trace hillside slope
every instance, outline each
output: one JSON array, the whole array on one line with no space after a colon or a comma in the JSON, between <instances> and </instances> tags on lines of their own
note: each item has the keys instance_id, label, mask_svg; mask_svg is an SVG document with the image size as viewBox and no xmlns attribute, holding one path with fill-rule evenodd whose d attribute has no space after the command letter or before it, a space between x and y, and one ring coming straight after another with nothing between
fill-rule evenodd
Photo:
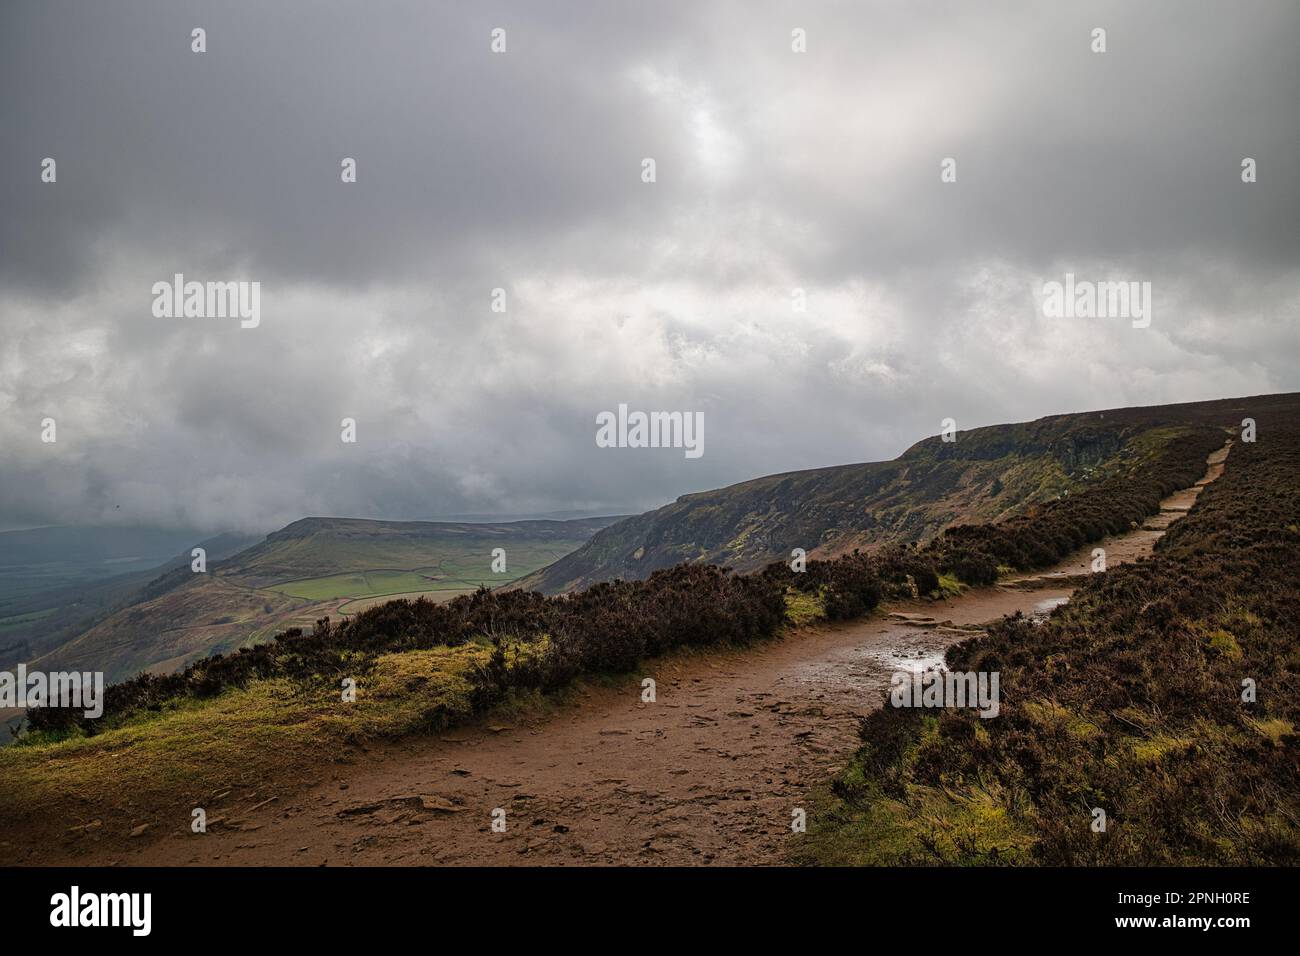
<instances>
[{"instance_id":1,"label":"hillside slope","mask_svg":"<svg viewBox=\"0 0 1300 956\"><path fill-rule=\"evenodd\" d=\"M800 862L843 865L1249 866L1300 863L1300 705L1300 627L1295 608L1300 588L1300 402L1253 407L1257 435L1233 442L1223 473L1155 546L1153 557L1087 576L1073 598L1041 624L1011 616L946 651L945 665L953 673L998 673L1003 704L997 720L986 720L966 707L880 706L860 724L861 749L837 776L794 853Z\"/></svg>"},{"instance_id":2,"label":"hillside slope","mask_svg":"<svg viewBox=\"0 0 1300 956\"><path fill-rule=\"evenodd\" d=\"M392 597L423 595L440 600L484 586L502 584L545 565L584 543L593 533L618 518L521 521L498 524L381 521L339 518L304 518L224 560L209 561L207 574L192 573L188 561L162 574L134 593L131 602L37 659L32 665L47 669L103 670L109 682L125 679L142 670L168 673L195 659L265 640L290 627L310 628L318 618L345 616ZM492 552L496 547L506 551L506 572L492 572Z\"/></svg>"},{"instance_id":3,"label":"hillside slope","mask_svg":"<svg viewBox=\"0 0 1300 956\"><path fill-rule=\"evenodd\" d=\"M160 557L154 556L145 569L129 570L125 566L146 559L147 551L127 562L108 561L122 569L109 577L87 576L61 553L42 555L39 547L21 553L20 563L28 567L39 561L51 587L24 591L25 569L12 563L0 567L0 590L8 596L0 599L0 670L37 658L63 645L106 619L119 609L144 599L153 582L173 570L190 567L192 546L204 547L210 561L222 560L256 543L260 537L228 532L200 540L193 531L190 536L171 539L169 547L179 540L185 543ZM46 540L58 540L74 552L81 532L86 532L90 552L108 535L109 540L132 542L132 529L123 534L111 529L56 528L39 530L47 532Z\"/></svg>"},{"instance_id":4,"label":"hillside slope","mask_svg":"<svg viewBox=\"0 0 1300 956\"><path fill-rule=\"evenodd\" d=\"M1245 416L1294 399L1292 395L1050 416L1027 423L984 427L958 433L954 442L925 438L893 461L839 466L767 476L709 492L684 496L668 506L610 525L578 550L519 582L518 586L558 594L616 578L643 579L655 570L685 561L715 563L746 571L789 556L793 548L804 548L810 556L825 557L896 542L926 541L952 524L996 521L1124 471L1175 435L1171 428L1196 425L1233 426Z\"/></svg>"}]
</instances>

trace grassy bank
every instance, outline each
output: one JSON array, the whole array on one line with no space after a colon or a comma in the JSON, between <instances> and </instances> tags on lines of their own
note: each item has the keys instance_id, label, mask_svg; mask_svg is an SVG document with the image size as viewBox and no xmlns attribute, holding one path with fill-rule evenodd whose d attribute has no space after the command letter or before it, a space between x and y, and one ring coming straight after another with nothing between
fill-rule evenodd
<instances>
[{"instance_id":1,"label":"grassy bank","mask_svg":"<svg viewBox=\"0 0 1300 956\"><path fill-rule=\"evenodd\" d=\"M280 676L253 680L206 698L178 698L154 711L146 710L121 719L116 726L91 736L76 734L57 741L38 736L0 752L0 836L28 835L51 827L56 831L89 824L121 838L139 823L170 817L175 824L188 823L188 808L213 805L214 796L234 788L260 791L298 782L300 770L324 768L348 755L352 744L440 729L473 714L473 671L487 663L493 648L478 644L378 655L358 687L355 703L343 704L341 691L318 682L305 683Z\"/></svg>"}]
</instances>

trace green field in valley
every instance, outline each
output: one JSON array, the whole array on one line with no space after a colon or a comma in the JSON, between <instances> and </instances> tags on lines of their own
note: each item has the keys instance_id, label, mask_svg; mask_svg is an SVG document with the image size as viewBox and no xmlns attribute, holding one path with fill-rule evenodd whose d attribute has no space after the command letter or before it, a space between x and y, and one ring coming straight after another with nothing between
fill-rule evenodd
<instances>
[{"instance_id":1,"label":"green field in valley","mask_svg":"<svg viewBox=\"0 0 1300 956\"><path fill-rule=\"evenodd\" d=\"M289 596L312 600L328 600L340 598L350 598L436 589L437 568L430 568L413 571L391 570L378 570L331 575L288 582L266 588Z\"/></svg>"},{"instance_id":2,"label":"green field in valley","mask_svg":"<svg viewBox=\"0 0 1300 956\"><path fill-rule=\"evenodd\" d=\"M310 601L375 598L384 596L409 597L424 595L436 600L473 590L480 586L497 587L538 570L579 545L580 541L561 540L554 543L513 542L494 537L457 541L453 547L443 547L436 563L410 568L367 568L284 581L263 586L264 590ZM506 571L492 571L492 550L502 546L506 552ZM341 611L351 613L376 602L364 601L356 607L344 606ZM358 560L375 559L358 548L353 557ZM427 560L430 555L426 549L417 555Z\"/></svg>"}]
</instances>

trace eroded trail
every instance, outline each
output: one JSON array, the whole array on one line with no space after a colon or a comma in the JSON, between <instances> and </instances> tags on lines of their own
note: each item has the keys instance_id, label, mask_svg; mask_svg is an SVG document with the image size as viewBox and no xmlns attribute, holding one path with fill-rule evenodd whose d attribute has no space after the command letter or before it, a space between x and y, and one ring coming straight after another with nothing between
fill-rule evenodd
<instances>
[{"instance_id":1,"label":"eroded trail","mask_svg":"<svg viewBox=\"0 0 1300 956\"><path fill-rule=\"evenodd\" d=\"M902 605L854 624L813 629L748 650L678 654L645 664L642 673L618 686L583 692L581 701L532 726L470 728L374 750L293 799L224 809L232 825L196 837L184 826L140 848L90 862L340 865L423 864L758 864L778 861L790 832L791 811L855 749L858 719L878 704L893 672L938 662L949 645L979 631L981 625L1009 613L1045 614L1068 598L1076 577L1090 571L1092 545L1043 574L1027 576L950 600ZM1142 529L1101 542L1111 566L1147 554L1166 526L1189 508L1202 487L1221 473L1227 447L1210 456L1208 473L1196 487L1174 494ZM657 681L657 703L641 703L640 677ZM505 810L506 832L493 832L492 813Z\"/></svg>"}]
</instances>

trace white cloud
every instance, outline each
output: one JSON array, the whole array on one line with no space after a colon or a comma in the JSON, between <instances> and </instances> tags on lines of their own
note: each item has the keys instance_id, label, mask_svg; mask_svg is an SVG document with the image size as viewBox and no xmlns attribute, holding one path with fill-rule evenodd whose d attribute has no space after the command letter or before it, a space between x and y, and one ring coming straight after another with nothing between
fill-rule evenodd
<instances>
[{"instance_id":1,"label":"white cloud","mask_svg":"<svg viewBox=\"0 0 1300 956\"><path fill-rule=\"evenodd\" d=\"M1085 408L1210 398L1300 387L1299 186L1283 172L1297 132L1294 5L1259 3L1249 19L1217 6L1103 4L1114 54L1086 53L1087 18L1053 6L802 5L810 52L789 52L790 9L782 4L582 5L511 5L511 53L487 56L477 13L462 5L373 11L320 3L307 23L254 7L211 14L217 44L200 69L172 40L166 6L107 12L99 5L0 13L0 124L10 141L60 155L58 186L36 183L20 154L0 184L0 462L0 524L108 520L267 530L308 513L418 518L441 514L653 507L681 494L772 472L893 456L950 415L963 427ZM1152 280L1158 299L1154 325L1044 319L1033 291L1064 272ZM706 456L603 454L594 445L594 415L619 403L707 413ZM263 325L255 330L150 316L148 287L175 273L263 282ZM1234 170L1245 152L1261 155L1261 183L1243 187ZM359 156L359 183L337 183L339 156ZM38 442L39 419L59 418L58 446ZM338 441L342 416L358 419L359 445ZM940 185L938 161L957 157L959 182ZM659 160L659 182L640 183L639 161ZM494 287L509 293L504 316L487 308ZM792 289L806 290L807 312L792 311Z\"/></svg>"}]
</instances>

